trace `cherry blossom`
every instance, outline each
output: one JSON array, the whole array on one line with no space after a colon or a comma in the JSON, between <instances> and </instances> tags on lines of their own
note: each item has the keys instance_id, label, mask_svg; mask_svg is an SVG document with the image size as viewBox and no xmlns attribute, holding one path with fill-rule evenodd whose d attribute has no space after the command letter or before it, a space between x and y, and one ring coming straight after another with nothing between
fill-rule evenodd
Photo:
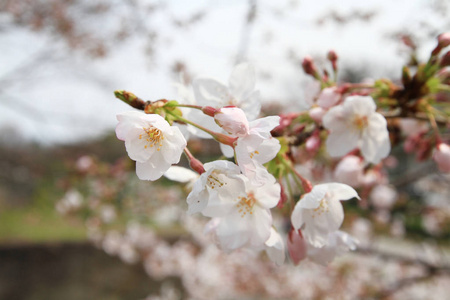
<instances>
[{"instance_id":1,"label":"cherry blossom","mask_svg":"<svg viewBox=\"0 0 450 300\"><path fill-rule=\"evenodd\" d=\"M341 160L337 165L334 174L335 180L341 183L347 184L353 187L357 187L361 186L363 178L363 174L364 164L361 158L353 155L348 155Z\"/></svg>"},{"instance_id":2,"label":"cherry blossom","mask_svg":"<svg viewBox=\"0 0 450 300\"><path fill-rule=\"evenodd\" d=\"M368 96L350 96L345 99L343 104L332 108L323 116L323 124L330 132L326 143L329 154L333 157L339 157L344 155L356 148L360 149L363 157L366 161L374 164L378 163L390 153L390 142L386 119L380 114L376 112L376 105L373 99Z\"/></svg>"},{"instance_id":3,"label":"cherry blossom","mask_svg":"<svg viewBox=\"0 0 450 300\"><path fill-rule=\"evenodd\" d=\"M253 66L247 63L242 63L234 67L229 79L228 86L213 79L205 78L199 78L194 80L193 84L194 94L198 104L204 106L211 106L216 108L220 108L226 106L236 106L242 109L245 113L248 119L253 120L259 115L261 106L260 101L260 96L259 91L255 91L256 74Z\"/></svg>"},{"instance_id":4,"label":"cherry blossom","mask_svg":"<svg viewBox=\"0 0 450 300\"><path fill-rule=\"evenodd\" d=\"M340 201L359 197L356 191L348 185L337 183L331 183L327 184L321 184L314 186L311 192L304 195L296 205L291 216L291 220L292 224L295 229L301 229L304 237L308 243L315 247L322 247L328 244L328 235L333 232L337 231L340 227L344 218L344 214L342 205Z\"/></svg>"},{"instance_id":5,"label":"cherry blossom","mask_svg":"<svg viewBox=\"0 0 450 300\"><path fill-rule=\"evenodd\" d=\"M208 230L216 236L219 246L225 251L231 251L242 247L246 247L260 249L266 246L274 247L279 249L280 247L276 237L269 241L272 225L272 217L270 209L276 206L280 198L280 186L272 175L268 174L263 186L255 186L253 182L242 175L241 176L245 184L245 189L240 191L239 196L227 197L218 197L210 198L205 209L201 210L203 215L214 218ZM276 261L280 260L277 257Z\"/></svg>"},{"instance_id":6,"label":"cherry blossom","mask_svg":"<svg viewBox=\"0 0 450 300\"><path fill-rule=\"evenodd\" d=\"M222 203L227 203L229 207L235 205L228 200L237 198L245 189L244 180L238 166L231 162L223 160L219 160L204 164L205 171L194 184L191 192L186 199L189 206L188 213L192 214L203 211L209 203L209 210L215 205L219 205ZM223 205L221 209L225 209Z\"/></svg>"},{"instance_id":7,"label":"cherry blossom","mask_svg":"<svg viewBox=\"0 0 450 300\"><path fill-rule=\"evenodd\" d=\"M340 99L341 96L337 91L336 87L329 87L331 88L326 88L321 91L318 98L316 103L320 107L324 109L328 109L336 105Z\"/></svg>"},{"instance_id":8,"label":"cherry blossom","mask_svg":"<svg viewBox=\"0 0 450 300\"><path fill-rule=\"evenodd\" d=\"M160 116L155 114L145 114L133 111L117 114L117 118L119 122L116 128L116 134L119 139L125 141L126 149L130 158L136 161L136 172L138 177L143 180L155 180L159 178L168 170L171 165L179 162L181 154L186 146L186 141L178 128L172 126Z\"/></svg>"},{"instance_id":9,"label":"cherry blossom","mask_svg":"<svg viewBox=\"0 0 450 300\"><path fill-rule=\"evenodd\" d=\"M227 131L233 137L237 137L235 144L235 152L237 162L243 174L261 184L265 180L264 177L267 173L262 165L274 158L280 149L280 144L278 140L272 137L270 131L279 125L280 121L280 116L273 116L262 118L249 122L241 109L234 107L225 107L215 114L215 119L218 124Z\"/></svg>"}]
</instances>

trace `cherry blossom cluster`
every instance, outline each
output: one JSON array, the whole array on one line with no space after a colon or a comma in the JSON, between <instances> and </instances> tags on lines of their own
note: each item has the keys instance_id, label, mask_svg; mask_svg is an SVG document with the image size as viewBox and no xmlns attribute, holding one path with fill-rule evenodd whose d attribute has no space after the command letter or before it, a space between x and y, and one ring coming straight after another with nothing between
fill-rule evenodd
<instances>
[{"instance_id":1,"label":"cherry blossom cluster","mask_svg":"<svg viewBox=\"0 0 450 300\"><path fill-rule=\"evenodd\" d=\"M118 114L117 137L124 141L129 157L136 162L136 174L142 180L157 180L164 175L172 180L190 183L190 191L187 197L188 214L200 214L210 219L204 229L222 250L229 252L242 248L266 251L269 258L281 265L287 252L295 265L307 257L321 264L327 264L338 254L356 248L358 241L340 229L345 219L341 201L361 198L355 188L359 189L364 198L382 199L375 202L381 217L397 198L388 183L384 168L395 163L388 157L392 148L403 140L405 152L417 152L418 159L433 158L442 172L450 172L450 151L444 129L449 123L449 64L448 53L441 55L442 50L450 44L448 33L439 36L437 45L426 64L419 65L414 76L407 65L403 70L402 86L385 79L363 84L337 83L337 54L331 51L328 56L334 76L330 76L327 70L319 71L311 57L305 58L302 65L305 72L314 78L318 90L308 101L308 110L273 116L259 117L261 113L260 93L255 89L256 74L252 65L243 62L234 68L227 84L208 78L196 78L190 86L178 85L180 100L144 101L130 92L120 90L115 92L116 97L138 110ZM211 138L219 142L223 155L222 159L203 163L192 154L188 147L188 140L194 137ZM179 163L184 151L192 171L172 165ZM275 212L283 217L284 223L276 226L273 216ZM318 175L319 171L329 168L330 163L333 176ZM311 174L305 175L298 169L309 164Z\"/></svg>"}]
</instances>

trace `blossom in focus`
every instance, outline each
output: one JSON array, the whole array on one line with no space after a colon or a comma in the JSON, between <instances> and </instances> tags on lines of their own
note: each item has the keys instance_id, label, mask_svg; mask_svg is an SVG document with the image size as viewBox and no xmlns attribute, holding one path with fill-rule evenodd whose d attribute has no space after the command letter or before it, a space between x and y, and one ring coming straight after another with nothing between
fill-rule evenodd
<instances>
[{"instance_id":1,"label":"blossom in focus","mask_svg":"<svg viewBox=\"0 0 450 300\"><path fill-rule=\"evenodd\" d=\"M243 247L262 249L270 237L272 228L272 217L270 209L276 206L280 198L280 186L272 175L268 174L267 178L262 186L255 186L252 181L241 175L245 184L245 189L240 191L239 196L227 197L218 197L210 198L205 209L201 210L203 215L214 218L213 226L209 226L209 231L214 234L221 248L225 251L231 251ZM275 246L278 242L269 241L269 245Z\"/></svg>"},{"instance_id":2,"label":"blossom in focus","mask_svg":"<svg viewBox=\"0 0 450 300\"><path fill-rule=\"evenodd\" d=\"M116 134L119 139L125 141L126 149L130 158L136 161L136 172L138 177L143 180L155 180L159 178L168 170L171 165L179 162L181 154L186 146L186 141L180 131L177 127L172 126L160 116L155 114L145 114L135 111L131 111L116 115L119 122L116 128Z\"/></svg>"},{"instance_id":3,"label":"blossom in focus","mask_svg":"<svg viewBox=\"0 0 450 300\"><path fill-rule=\"evenodd\" d=\"M313 261L320 264L325 266L332 262L335 257L344 253L350 250L355 250L358 244L358 240L353 237L345 232L338 230L339 231L332 232L328 234L328 239L326 244L327 245L321 248L318 248L308 245L308 257Z\"/></svg>"},{"instance_id":4,"label":"blossom in focus","mask_svg":"<svg viewBox=\"0 0 450 300\"><path fill-rule=\"evenodd\" d=\"M233 137L238 137L235 146L236 160L241 170L247 177L260 183L264 181L264 177L267 173L262 165L274 158L280 149L280 144L278 140L272 137L270 131L279 125L280 121L280 116L271 116L248 122L242 110L235 107L225 107L215 114L215 121Z\"/></svg>"},{"instance_id":5,"label":"blossom in focus","mask_svg":"<svg viewBox=\"0 0 450 300\"><path fill-rule=\"evenodd\" d=\"M433 158L441 172L450 172L450 147L449 145L444 143L440 143L437 147L433 155Z\"/></svg>"},{"instance_id":6,"label":"blossom in focus","mask_svg":"<svg viewBox=\"0 0 450 300\"><path fill-rule=\"evenodd\" d=\"M338 183L331 183L327 184L321 184L314 186L311 192L304 195L296 205L291 216L291 222L295 230L301 229L305 240L314 247L322 247L327 245L329 234L338 230L342 224L344 217L343 207L340 201L359 197L356 191L351 187L347 185Z\"/></svg>"},{"instance_id":7,"label":"blossom in focus","mask_svg":"<svg viewBox=\"0 0 450 300\"><path fill-rule=\"evenodd\" d=\"M211 200L212 203L228 203L229 206L233 206L229 199L235 199L245 191L245 185L238 166L231 162L223 160L219 160L204 164L205 172L200 175L200 176L194 184L191 193L187 196L188 209L188 213L192 214L203 211ZM211 207L214 204L210 204Z\"/></svg>"},{"instance_id":8,"label":"blossom in focus","mask_svg":"<svg viewBox=\"0 0 450 300\"><path fill-rule=\"evenodd\" d=\"M359 148L364 159L368 162L377 164L390 153L390 142L386 119L380 114L376 112L376 105L373 99L369 96L350 96L345 99L343 104L331 108L323 117L323 124L330 132L326 142L328 153L333 157L339 157L344 155L356 148Z\"/></svg>"}]
</instances>

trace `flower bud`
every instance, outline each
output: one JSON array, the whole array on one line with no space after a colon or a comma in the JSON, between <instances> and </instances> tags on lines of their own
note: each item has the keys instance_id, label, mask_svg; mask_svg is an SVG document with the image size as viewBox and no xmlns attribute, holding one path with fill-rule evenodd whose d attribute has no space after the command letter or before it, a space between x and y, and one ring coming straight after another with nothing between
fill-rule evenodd
<instances>
[{"instance_id":1,"label":"flower bud","mask_svg":"<svg viewBox=\"0 0 450 300\"><path fill-rule=\"evenodd\" d=\"M296 230L292 227L288 234L287 245L288 251L290 256L292 260L295 265L298 265L300 261L307 257L307 244L303 237L301 233L301 230Z\"/></svg>"},{"instance_id":2,"label":"flower bud","mask_svg":"<svg viewBox=\"0 0 450 300\"><path fill-rule=\"evenodd\" d=\"M305 73L310 75L316 78L316 79L320 79L320 77L317 71L317 69L312 58L309 56L307 56L303 59L302 66Z\"/></svg>"},{"instance_id":3,"label":"flower bud","mask_svg":"<svg viewBox=\"0 0 450 300\"><path fill-rule=\"evenodd\" d=\"M202 108L202 112L207 115L213 117L214 117L214 116L218 111L219 113L219 110L213 107L209 106L205 106Z\"/></svg>"},{"instance_id":4,"label":"flower bud","mask_svg":"<svg viewBox=\"0 0 450 300\"><path fill-rule=\"evenodd\" d=\"M326 112L322 107L315 107L309 110L309 115L315 122L320 123L322 122L322 119Z\"/></svg>"},{"instance_id":5,"label":"flower bud","mask_svg":"<svg viewBox=\"0 0 450 300\"><path fill-rule=\"evenodd\" d=\"M443 33L438 36L438 45L442 48L446 47L450 45L450 32L445 32L447 33Z\"/></svg>"},{"instance_id":6,"label":"flower bud","mask_svg":"<svg viewBox=\"0 0 450 300\"><path fill-rule=\"evenodd\" d=\"M337 70L337 63L338 57L335 51L334 50L330 50L327 55L328 60L331 62L333 70L336 72Z\"/></svg>"},{"instance_id":7,"label":"flower bud","mask_svg":"<svg viewBox=\"0 0 450 300\"><path fill-rule=\"evenodd\" d=\"M245 114L240 108L234 107L224 107L214 114L215 120L217 124L230 134L234 136L242 136L247 134L249 130L249 124Z\"/></svg>"},{"instance_id":8,"label":"flower bud","mask_svg":"<svg viewBox=\"0 0 450 300\"><path fill-rule=\"evenodd\" d=\"M437 147L434 153L433 158L441 172L449 173L450 171L450 147L449 145L444 143L440 143Z\"/></svg>"}]
</instances>

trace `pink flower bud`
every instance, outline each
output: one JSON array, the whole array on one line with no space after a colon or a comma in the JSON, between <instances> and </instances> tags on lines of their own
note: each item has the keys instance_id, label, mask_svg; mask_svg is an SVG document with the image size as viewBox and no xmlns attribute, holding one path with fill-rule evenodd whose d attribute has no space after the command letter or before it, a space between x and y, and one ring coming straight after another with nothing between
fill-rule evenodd
<instances>
[{"instance_id":1,"label":"pink flower bud","mask_svg":"<svg viewBox=\"0 0 450 300\"><path fill-rule=\"evenodd\" d=\"M288 234L287 245L288 251L290 256L292 260L295 265L298 265L300 261L307 257L307 244L303 237L301 233L301 230L296 230L292 228Z\"/></svg>"},{"instance_id":2,"label":"pink flower bud","mask_svg":"<svg viewBox=\"0 0 450 300\"><path fill-rule=\"evenodd\" d=\"M450 32L445 32L447 33L443 33L438 36L438 45L442 48L446 47L450 45Z\"/></svg>"},{"instance_id":3,"label":"pink flower bud","mask_svg":"<svg viewBox=\"0 0 450 300\"><path fill-rule=\"evenodd\" d=\"M336 105L340 99L340 95L337 91L336 87L329 87L331 88L326 88L322 90L318 98L317 103L319 106L325 109L328 109Z\"/></svg>"},{"instance_id":4,"label":"pink flower bud","mask_svg":"<svg viewBox=\"0 0 450 300\"><path fill-rule=\"evenodd\" d=\"M307 151L313 153L317 151L320 147L321 143L320 137L316 134L314 134L306 140L305 146Z\"/></svg>"},{"instance_id":5,"label":"pink flower bud","mask_svg":"<svg viewBox=\"0 0 450 300\"><path fill-rule=\"evenodd\" d=\"M317 69L312 58L310 56L306 56L303 61L302 64L303 69L305 73L310 75L316 78L320 77L319 76L317 72Z\"/></svg>"},{"instance_id":6,"label":"pink flower bud","mask_svg":"<svg viewBox=\"0 0 450 300\"><path fill-rule=\"evenodd\" d=\"M437 147L434 153L433 158L441 172L449 173L450 171L450 147L449 145L444 143L440 143Z\"/></svg>"},{"instance_id":7,"label":"pink flower bud","mask_svg":"<svg viewBox=\"0 0 450 300\"><path fill-rule=\"evenodd\" d=\"M218 111L219 113L219 110L213 107L209 106L206 106L202 108L202 112L207 115L213 117L214 117L214 116Z\"/></svg>"},{"instance_id":8,"label":"pink flower bud","mask_svg":"<svg viewBox=\"0 0 450 300\"><path fill-rule=\"evenodd\" d=\"M246 116L242 109L235 107L222 107L214 116L215 120L217 124L230 134L234 136L243 136L248 134L249 128L249 124Z\"/></svg>"},{"instance_id":9,"label":"pink flower bud","mask_svg":"<svg viewBox=\"0 0 450 300\"><path fill-rule=\"evenodd\" d=\"M315 122L320 123L322 122L322 119L326 112L322 107L315 107L309 110L309 115Z\"/></svg>"}]
</instances>

